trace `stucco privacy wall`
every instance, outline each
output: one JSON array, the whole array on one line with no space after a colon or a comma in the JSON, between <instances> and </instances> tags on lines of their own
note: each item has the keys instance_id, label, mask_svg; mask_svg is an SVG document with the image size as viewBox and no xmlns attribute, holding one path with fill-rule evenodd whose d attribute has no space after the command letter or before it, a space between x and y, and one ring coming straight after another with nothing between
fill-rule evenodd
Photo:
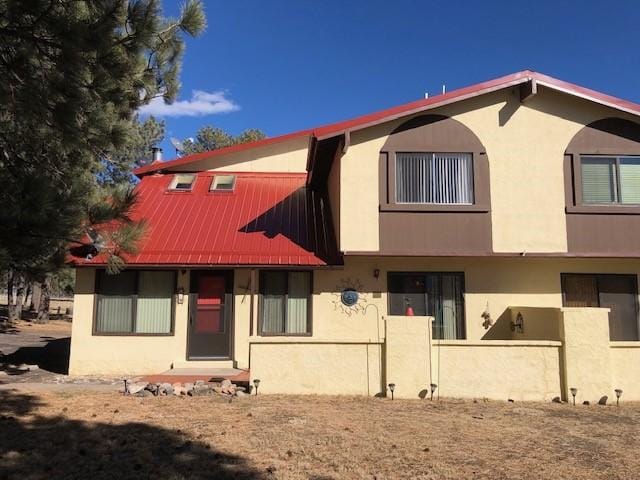
<instances>
[{"instance_id":1,"label":"stucco privacy wall","mask_svg":"<svg viewBox=\"0 0 640 480\"><path fill-rule=\"evenodd\" d=\"M470 398L480 398L547 401L561 394L559 369L560 355L560 342L530 341L483 341L479 342L461 341L434 341L431 349L433 383L438 385L438 393L445 397Z\"/></svg>"},{"instance_id":2,"label":"stucco privacy wall","mask_svg":"<svg viewBox=\"0 0 640 480\"><path fill-rule=\"evenodd\" d=\"M281 343L276 340L267 340L260 343L251 343L251 379L261 379L260 392L267 393L310 394L319 394L374 395L379 394L383 383L383 370L380 344L339 342L330 343L299 340L290 340L291 343Z\"/></svg>"},{"instance_id":3,"label":"stucco privacy wall","mask_svg":"<svg viewBox=\"0 0 640 480\"><path fill-rule=\"evenodd\" d=\"M431 379L430 352L429 345L432 337L431 326L433 318L424 316L407 317L403 316L388 316L386 320L386 334L384 347L385 357L385 384L395 384L394 395L398 398L417 398L428 389Z\"/></svg>"},{"instance_id":4,"label":"stucco privacy wall","mask_svg":"<svg viewBox=\"0 0 640 480\"><path fill-rule=\"evenodd\" d=\"M255 172L295 172L302 173L306 172L306 166L308 150L308 137L301 137L286 141L232 153L219 155L182 166L177 166L168 170L197 172L207 170Z\"/></svg>"},{"instance_id":5,"label":"stucco privacy wall","mask_svg":"<svg viewBox=\"0 0 640 480\"><path fill-rule=\"evenodd\" d=\"M610 342L610 360L612 371L612 375L611 386L613 390L618 389L623 390L622 401L640 401L640 342ZM615 394L612 390L610 394L610 399L615 400Z\"/></svg>"},{"instance_id":6,"label":"stucco privacy wall","mask_svg":"<svg viewBox=\"0 0 640 480\"><path fill-rule=\"evenodd\" d=\"M181 304L175 303L174 335L160 336L92 336L94 308L95 269L83 268L76 270L76 284L72 327L71 350L69 373L73 375L106 374L145 374L161 372L170 368L174 360L186 358L186 334L188 309L188 301ZM189 292L189 276L180 274L178 278L178 286Z\"/></svg>"},{"instance_id":7,"label":"stucco privacy wall","mask_svg":"<svg viewBox=\"0 0 640 480\"><path fill-rule=\"evenodd\" d=\"M519 102L519 89L507 89L435 109L428 112L450 116L471 129L485 146L490 168L490 183L493 251L498 252L567 252L563 166L564 152L573 136L585 125L598 119L615 116L637 120L626 114L565 94L539 86L539 93L523 104ZM340 248L346 252L376 252L379 248L379 173L378 169L379 153L390 132L410 117L351 133L351 146L341 161Z\"/></svg>"}]
</instances>

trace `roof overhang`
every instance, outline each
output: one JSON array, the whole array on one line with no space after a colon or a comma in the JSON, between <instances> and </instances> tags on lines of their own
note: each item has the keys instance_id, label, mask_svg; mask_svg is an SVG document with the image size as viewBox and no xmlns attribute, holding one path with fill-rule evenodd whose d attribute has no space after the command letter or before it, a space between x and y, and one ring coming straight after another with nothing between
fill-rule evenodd
<instances>
[{"instance_id":1,"label":"roof overhang","mask_svg":"<svg viewBox=\"0 0 640 480\"><path fill-rule=\"evenodd\" d=\"M314 159L311 155L311 147L316 147L316 142L342 135L345 139L343 148L348 148L350 133L383 123L437 108L515 86L521 86L521 101L526 101L536 94L540 86L581 98L610 108L636 116L640 116L640 105L529 70L524 71L458 89L439 95L357 117L352 119L310 129L303 130L262 140L183 157L165 162L147 165L134 170L135 175L141 176L166 169L172 169L205 159L261 147L268 145L305 137L309 138L310 152L307 163L307 169L312 172L314 165Z\"/></svg>"}]
</instances>

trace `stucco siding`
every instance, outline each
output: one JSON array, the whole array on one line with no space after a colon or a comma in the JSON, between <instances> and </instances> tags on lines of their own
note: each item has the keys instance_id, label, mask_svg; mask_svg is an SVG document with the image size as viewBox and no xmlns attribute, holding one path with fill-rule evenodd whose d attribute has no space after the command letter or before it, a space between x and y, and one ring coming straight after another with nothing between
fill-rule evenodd
<instances>
[{"instance_id":1,"label":"stucco siding","mask_svg":"<svg viewBox=\"0 0 640 480\"><path fill-rule=\"evenodd\" d=\"M621 389L623 392L621 399L622 402L629 401L640 401L640 342L611 342L610 347L610 360L612 371L611 390L609 395L610 401L615 402L615 389Z\"/></svg>"},{"instance_id":2,"label":"stucco siding","mask_svg":"<svg viewBox=\"0 0 640 480\"><path fill-rule=\"evenodd\" d=\"M302 137L287 141L227 154L219 155L182 166L175 167L175 170L195 172L207 170L249 172L294 172L301 173L306 172L306 167L308 151L308 137Z\"/></svg>"}]
</instances>

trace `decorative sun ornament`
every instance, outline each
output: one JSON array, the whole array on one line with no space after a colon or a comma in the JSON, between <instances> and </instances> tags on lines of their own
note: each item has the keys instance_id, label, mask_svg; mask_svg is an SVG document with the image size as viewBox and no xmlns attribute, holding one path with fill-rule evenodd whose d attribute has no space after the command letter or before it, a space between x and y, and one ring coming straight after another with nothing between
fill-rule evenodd
<instances>
[{"instance_id":1,"label":"decorative sun ornament","mask_svg":"<svg viewBox=\"0 0 640 480\"><path fill-rule=\"evenodd\" d=\"M336 287L333 300L334 310L339 311L349 316L356 313L364 313L368 301L366 293L362 293L363 288L363 284L357 279L346 278L341 280L339 284Z\"/></svg>"}]
</instances>

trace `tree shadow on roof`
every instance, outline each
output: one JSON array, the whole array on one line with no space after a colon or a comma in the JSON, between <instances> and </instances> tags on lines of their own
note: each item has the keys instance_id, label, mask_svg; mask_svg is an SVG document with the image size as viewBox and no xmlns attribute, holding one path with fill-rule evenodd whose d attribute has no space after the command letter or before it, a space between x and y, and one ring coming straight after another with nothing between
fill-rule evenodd
<instances>
[{"instance_id":1,"label":"tree shadow on roof","mask_svg":"<svg viewBox=\"0 0 640 480\"><path fill-rule=\"evenodd\" d=\"M251 468L244 458L218 451L210 444L194 440L179 430L171 430L138 422L119 424L81 421L67 418L63 414L54 416L42 416L37 409L44 405L40 398L34 395L5 390L0 392L0 478L18 478L41 479L55 478L74 479L144 479L148 478L169 479L256 479L265 478L264 473Z\"/></svg>"},{"instance_id":2,"label":"tree shadow on roof","mask_svg":"<svg viewBox=\"0 0 640 480\"><path fill-rule=\"evenodd\" d=\"M301 187L269 209L247 223L237 231L244 233L261 233L271 239L281 235L285 237L308 252L312 252L317 258L330 265L342 263L337 248L330 208L326 194L307 187Z\"/></svg>"}]
</instances>

